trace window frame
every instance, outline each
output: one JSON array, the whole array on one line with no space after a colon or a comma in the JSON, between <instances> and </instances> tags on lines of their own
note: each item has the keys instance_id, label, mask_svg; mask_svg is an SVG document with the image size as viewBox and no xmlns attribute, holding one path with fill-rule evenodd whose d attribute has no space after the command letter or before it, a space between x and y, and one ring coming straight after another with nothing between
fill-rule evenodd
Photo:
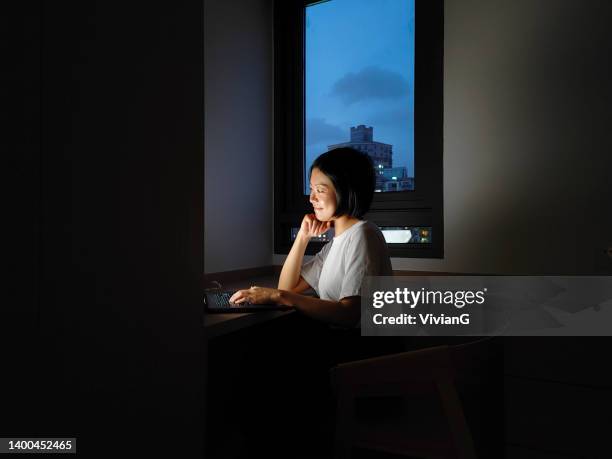
<instances>
[{"instance_id":1,"label":"window frame","mask_svg":"<svg viewBox=\"0 0 612 459\"><path fill-rule=\"evenodd\" d=\"M375 193L371 208L364 218L381 226L412 226L432 228L432 242L425 244L389 244L390 256L402 258L444 258L443 211L443 64L444 0L415 0L415 96L414 137L415 191ZM305 7L320 2L309 0L285 0L274 2L274 189L274 248L276 254L287 254L291 247L291 227L299 227L304 214L313 212L307 197L303 192L303 177L305 138L305 57ZM311 241L307 249L306 254L316 254L324 243Z\"/></svg>"}]
</instances>

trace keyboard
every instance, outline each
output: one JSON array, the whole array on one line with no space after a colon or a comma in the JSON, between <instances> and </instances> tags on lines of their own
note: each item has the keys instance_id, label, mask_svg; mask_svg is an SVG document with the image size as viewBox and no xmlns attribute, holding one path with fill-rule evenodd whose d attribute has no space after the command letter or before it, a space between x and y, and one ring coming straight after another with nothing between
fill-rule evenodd
<instances>
[{"instance_id":1,"label":"keyboard","mask_svg":"<svg viewBox=\"0 0 612 459\"><path fill-rule=\"evenodd\" d=\"M210 301L209 306L215 308L229 308L233 305L228 301L231 297L231 292L221 292L217 293L208 294L207 296Z\"/></svg>"},{"instance_id":2,"label":"keyboard","mask_svg":"<svg viewBox=\"0 0 612 459\"><path fill-rule=\"evenodd\" d=\"M205 302L207 312L222 313L239 313L276 310L286 310L291 308L287 306L272 304L259 304L247 303L233 304L229 302L230 297L232 296L233 292L208 292L204 294L204 304Z\"/></svg>"}]
</instances>

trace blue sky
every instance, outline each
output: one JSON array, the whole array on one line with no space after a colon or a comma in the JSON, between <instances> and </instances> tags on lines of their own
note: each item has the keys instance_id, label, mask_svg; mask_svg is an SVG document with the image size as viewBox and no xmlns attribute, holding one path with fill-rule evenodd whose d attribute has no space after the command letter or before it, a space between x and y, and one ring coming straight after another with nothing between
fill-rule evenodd
<instances>
[{"instance_id":1,"label":"blue sky","mask_svg":"<svg viewBox=\"0 0 612 459\"><path fill-rule=\"evenodd\" d=\"M409 176L413 176L413 142L414 36L414 0L333 0L306 8L306 169L310 167L311 162L331 144L348 141L350 137L350 127L362 124L374 127L374 140L393 145L393 166L407 166Z\"/></svg>"}]
</instances>

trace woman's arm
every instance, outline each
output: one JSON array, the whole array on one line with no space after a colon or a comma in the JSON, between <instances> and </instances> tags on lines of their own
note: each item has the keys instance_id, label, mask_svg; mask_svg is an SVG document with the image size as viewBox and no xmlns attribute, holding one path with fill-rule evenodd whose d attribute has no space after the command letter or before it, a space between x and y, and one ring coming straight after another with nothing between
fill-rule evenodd
<instances>
[{"instance_id":1,"label":"woman's arm","mask_svg":"<svg viewBox=\"0 0 612 459\"><path fill-rule=\"evenodd\" d=\"M339 301L324 300L288 291L278 290L278 298L275 303L291 306L312 318L348 328L354 327L360 319L360 297L352 297L344 298Z\"/></svg>"},{"instance_id":2,"label":"woman's arm","mask_svg":"<svg viewBox=\"0 0 612 459\"><path fill-rule=\"evenodd\" d=\"M300 275L304 254L310 238L300 231L297 236L287 257L284 263L279 277L278 288L285 290L291 290L298 285L300 279Z\"/></svg>"},{"instance_id":3,"label":"woman's arm","mask_svg":"<svg viewBox=\"0 0 612 459\"><path fill-rule=\"evenodd\" d=\"M289 253L283 265L279 279L278 286L279 289L291 291L303 291L310 287L300 276L303 259L306 248L311 237L320 235L327 231L330 227L330 222L322 222L316 219L315 214L308 214L303 217L300 229Z\"/></svg>"},{"instance_id":4,"label":"woman's arm","mask_svg":"<svg viewBox=\"0 0 612 459\"><path fill-rule=\"evenodd\" d=\"M317 298L303 295L290 291L254 286L249 289L241 290L234 293L229 301L235 303L249 302L255 304L260 304L273 303L291 306L312 318L348 328L354 327L360 319L360 297L356 296L344 298L339 301L324 300Z\"/></svg>"},{"instance_id":5,"label":"woman's arm","mask_svg":"<svg viewBox=\"0 0 612 459\"><path fill-rule=\"evenodd\" d=\"M300 276L300 278L298 284L292 289L290 291L295 293L299 293L303 292L312 288L304 278Z\"/></svg>"}]
</instances>

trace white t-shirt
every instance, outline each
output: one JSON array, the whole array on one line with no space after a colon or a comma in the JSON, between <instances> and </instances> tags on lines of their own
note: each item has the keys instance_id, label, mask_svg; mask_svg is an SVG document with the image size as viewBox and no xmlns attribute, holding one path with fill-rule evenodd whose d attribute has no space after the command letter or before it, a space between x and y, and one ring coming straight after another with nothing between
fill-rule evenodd
<instances>
[{"instance_id":1,"label":"white t-shirt","mask_svg":"<svg viewBox=\"0 0 612 459\"><path fill-rule=\"evenodd\" d=\"M365 221L359 221L328 243L310 260L302 266L301 275L308 284L314 289L321 299L337 301L347 297L360 296L361 286L365 276L392 276L392 269L387 247L383 234L375 224Z\"/></svg>"}]
</instances>

